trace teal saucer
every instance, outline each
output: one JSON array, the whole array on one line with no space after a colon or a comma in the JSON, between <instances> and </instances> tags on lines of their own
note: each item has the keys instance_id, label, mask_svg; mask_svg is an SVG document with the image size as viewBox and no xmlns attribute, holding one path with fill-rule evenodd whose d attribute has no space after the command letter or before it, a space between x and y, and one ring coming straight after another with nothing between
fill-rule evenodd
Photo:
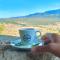
<instances>
[{"instance_id":1,"label":"teal saucer","mask_svg":"<svg viewBox=\"0 0 60 60\"><path fill-rule=\"evenodd\" d=\"M21 39L16 39L18 40L14 40L10 42L10 45L15 48L22 49L27 49L25 50L33 48L35 46L43 46L44 43L42 41L34 42L33 42L29 44L30 43L26 44L22 44Z\"/></svg>"}]
</instances>

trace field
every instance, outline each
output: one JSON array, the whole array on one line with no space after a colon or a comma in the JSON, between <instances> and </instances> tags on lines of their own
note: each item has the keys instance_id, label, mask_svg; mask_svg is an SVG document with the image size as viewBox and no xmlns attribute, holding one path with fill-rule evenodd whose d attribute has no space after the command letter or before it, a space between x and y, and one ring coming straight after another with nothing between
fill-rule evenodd
<instances>
[{"instance_id":1,"label":"field","mask_svg":"<svg viewBox=\"0 0 60 60\"><path fill-rule=\"evenodd\" d=\"M7 18L5 19L0 19L0 35L8 35L15 36L19 36L19 32L18 29L25 27L30 27L35 28L40 30L42 34L48 33L52 32L50 33L56 33L60 34L60 19L58 18L8 18L10 19Z\"/></svg>"}]
</instances>

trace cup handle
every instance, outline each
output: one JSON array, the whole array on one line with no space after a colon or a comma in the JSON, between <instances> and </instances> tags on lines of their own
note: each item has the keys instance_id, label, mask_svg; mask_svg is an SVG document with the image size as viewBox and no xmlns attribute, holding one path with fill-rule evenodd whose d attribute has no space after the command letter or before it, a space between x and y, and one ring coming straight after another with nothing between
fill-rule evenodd
<instances>
[{"instance_id":1,"label":"cup handle","mask_svg":"<svg viewBox=\"0 0 60 60\"><path fill-rule=\"evenodd\" d=\"M36 36L38 32L39 34L37 37L39 41L41 36L41 31L36 30Z\"/></svg>"},{"instance_id":2,"label":"cup handle","mask_svg":"<svg viewBox=\"0 0 60 60\"><path fill-rule=\"evenodd\" d=\"M39 45L40 46L44 46L44 41L41 39L42 35L40 30L39 32L37 29L36 33L36 35L38 31L39 34L37 37Z\"/></svg>"}]
</instances>

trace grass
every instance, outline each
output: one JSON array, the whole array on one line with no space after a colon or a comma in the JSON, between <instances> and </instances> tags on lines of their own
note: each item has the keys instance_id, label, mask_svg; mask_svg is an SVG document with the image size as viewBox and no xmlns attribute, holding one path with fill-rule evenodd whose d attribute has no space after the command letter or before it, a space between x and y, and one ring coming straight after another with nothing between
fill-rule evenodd
<instances>
[{"instance_id":1,"label":"grass","mask_svg":"<svg viewBox=\"0 0 60 60\"><path fill-rule=\"evenodd\" d=\"M4 29L5 29L5 27L2 23L0 26L0 35Z\"/></svg>"}]
</instances>

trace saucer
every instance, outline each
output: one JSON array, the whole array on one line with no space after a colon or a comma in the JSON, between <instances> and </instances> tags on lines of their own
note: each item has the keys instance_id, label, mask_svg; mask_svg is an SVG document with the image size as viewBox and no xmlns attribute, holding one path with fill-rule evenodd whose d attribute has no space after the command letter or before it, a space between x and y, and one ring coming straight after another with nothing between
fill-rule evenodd
<instances>
[{"instance_id":1,"label":"saucer","mask_svg":"<svg viewBox=\"0 0 60 60\"><path fill-rule=\"evenodd\" d=\"M43 46L44 44L42 41L38 42L40 41L36 42L38 43L34 42L30 44L29 43L27 44L22 44L21 39L16 39L18 40L14 40L10 42L10 45L15 48L19 49L23 49L28 50L36 46Z\"/></svg>"}]
</instances>

